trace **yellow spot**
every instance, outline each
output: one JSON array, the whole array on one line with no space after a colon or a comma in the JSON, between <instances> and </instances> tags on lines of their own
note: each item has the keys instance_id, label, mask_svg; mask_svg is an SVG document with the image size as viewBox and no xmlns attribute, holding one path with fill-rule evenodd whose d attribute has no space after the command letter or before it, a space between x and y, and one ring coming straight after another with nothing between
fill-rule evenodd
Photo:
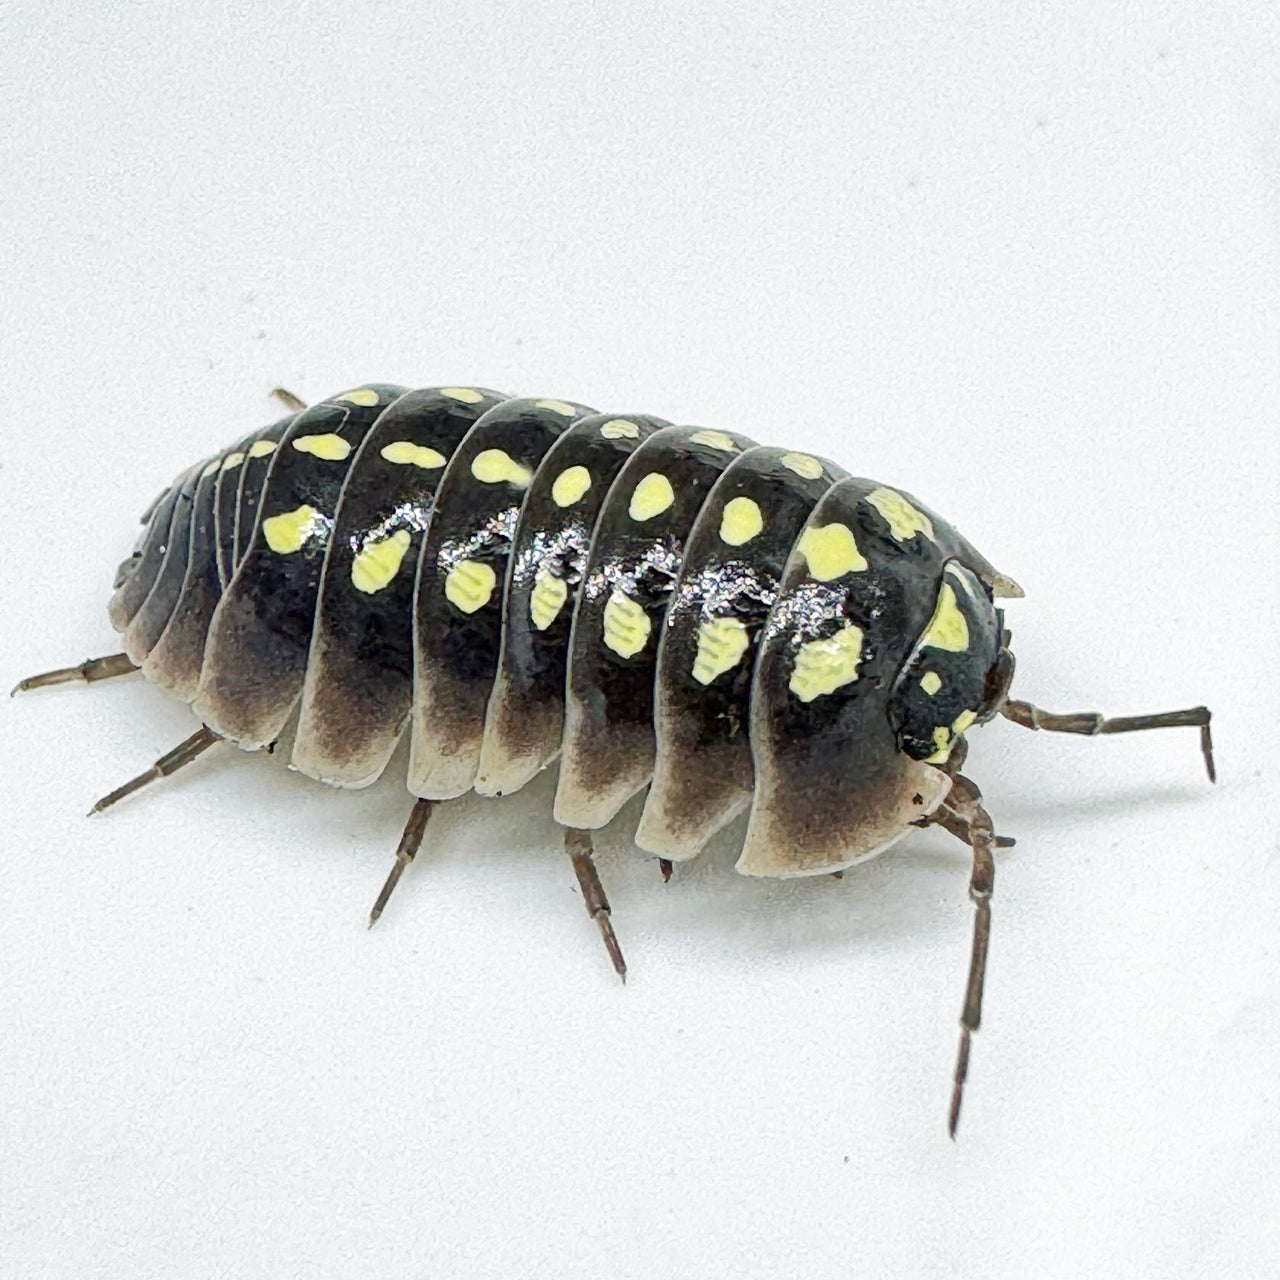
<instances>
[{"instance_id":1,"label":"yellow spot","mask_svg":"<svg viewBox=\"0 0 1280 1280\"><path fill-rule=\"evenodd\" d=\"M568 597L568 586L564 581L547 569L541 569L536 576L534 587L530 597L530 615L536 629L543 632L553 623L563 607Z\"/></svg>"},{"instance_id":2,"label":"yellow spot","mask_svg":"<svg viewBox=\"0 0 1280 1280\"><path fill-rule=\"evenodd\" d=\"M933 742L935 749L933 753L923 759L925 763L941 763L947 761L953 746L949 730L945 725L933 729Z\"/></svg>"},{"instance_id":3,"label":"yellow spot","mask_svg":"<svg viewBox=\"0 0 1280 1280\"><path fill-rule=\"evenodd\" d=\"M590 488L592 481L591 474L585 466L577 465L565 469L557 477L552 486L552 497L557 506L563 508L568 507L579 501Z\"/></svg>"},{"instance_id":4,"label":"yellow spot","mask_svg":"<svg viewBox=\"0 0 1280 1280\"><path fill-rule=\"evenodd\" d=\"M802 702L809 702L820 696L832 693L836 689L857 680L862 651L863 631L852 623L847 623L830 638L811 641L802 645L797 653L795 666L789 684L790 691Z\"/></svg>"},{"instance_id":5,"label":"yellow spot","mask_svg":"<svg viewBox=\"0 0 1280 1280\"><path fill-rule=\"evenodd\" d=\"M574 416L577 411L573 406L563 401L552 399L540 399L535 402L535 407L548 410L569 417Z\"/></svg>"},{"instance_id":6,"label":"yellow spot","mask_svg":"<svg viewBox=\"0 0 1280 1280\"><path fill-rule=\"evenodd\" d=\"M441 389L442 395L463 403L474 404L484 400L484 395L475 389L459 387L446 387Z\"/></svg>"},{"instance_id":7,"label":"yellow spot","mask_svg":"<svg viewBox=\"0 0 1280 1280\"><path fill-rule=\"evenodd\" d=\"M977 717L975 712L965 709L957 716L949 730L945 725L935 728L932 735L935 751L924 759L924 763L941 763L947 760L960 736L975 723Z\"/></svg>"},{"instance_id":8,"label":"yellow spot","mask_svg":"<svg viewBox=\"0 0 1280 1280\"><path fill-rule=\"evenodd\" d=\"M957 605L955 594L950 584L944 581L941 586L934 614L920 641L921 645L960 653L968 649L969 635L967 624Z\"/></svg>"},{"instance_id":9,"label":"yellow spot","mask_svg":"<svg viewBox=\"0 0 1280 1280\"><path fill-rule=\"evenodd\" d=\"M298 552L315 529L320 513L312 505L304 504L294 510L264 519L262 527L269 548L279 554L292 554Z\"/></svg>"},{"instance_id":10,"label":"yellow spot","mask_svg":"<svg viewBox=\"0 0 1280 1280\"><path fill-rule=\"evenodd\" d=\"M336 433L300 436L293 439L292 444L294 449L326 461L343 461L350 455L352 448L350 443Z\"/></svg>"},{"instance_id":11,"label":"yellow spot","mask_svg":"<svg viewBox=\"0 0 1280 1280\"><path fill-rule=\"evenodd\" d=\"M366 545L354 558L351 570L351 580L356 589L367 594L373 594L385 588L394 579L411 544L411 534L405 530L398 530L389 538Z\"/></svg>"},{"instance_id":12,"label":"yellow spot","mask_svg":"<svg viewBox=\"0 0 1280 1280\"><path fill-rule=\"evenodd\" d=\"M376 406L380 401L379 393L371 388L366 387L348 392L336 398L337 402L348 402L358 406L367 407Z\"/></svg>"},{"instance_id":13,"label":"yellow spot","mask_svg":"<svg viewBox=\"0 0 1280 1280\"><path fill-rule=\"evenodd\" d=\"M483 483L492 484L505 482L520 488L527 488L534 474L529 468L519 463L504 450L496 449L487 449L479 453L474 459L471 465L472 475Z\"/></svg>"},{"instance_id":14,"label":"yellow spot","mask_svg":"<svg viewBox=\"0 0 1280 1280\"><path fill-rule=\"evenodd\" d=\"M462 560L448 573L444 586L444 593L447 599L465 614L474 613L490 601L496 585L496 574L492 567L482 562Z\"/></svg>"},{"instance_id":15,"label":"yellow spot","mask_svg":"<svg viewBox=\"0 0 1280 1280\"><path fill-rule=\"evenodd\" d=\"M673 487L666 476L658 472L650 472L638 483L632 495L629 508L630 517L637 521L646 521L664 512L673 505L675 498Z\"/></svg>"},{"instance_id":16,"label":"yellow spot","mask_svg":"<svg viewBox=\"0 0 1280 1280\"><path fill-rule=\"evenodd\" d=\"M720 539L731 546L741 546L756 536L763 530L763 517L759 505L750 498L739 496L730 500L724 507L720 531Z\"/></svg>"},{"instance_id":17,"label":"yellow spot","mask_svg":"<svg viewBox=\"0 0 1280 1280\"><path fill-rule=\"evenodd\" d=\"M841 522L823 526L812 526L804 530L798 541L797 548L806 561L811 575L820 581L830 581L850 572L867 570L867 562L859 552L852 531Z\"/></svg>"},{"instance_id":18,"label":"yellow spot","mask_svg":"<svg viewBox=\"0 0 1280 1280\"><path fill-rule=\"evenodd\" d=\"M253 459L261 458L269 455L274 452L277 447L276 442L269 440L260 440L254 442L250 447L248 451L249 457Z\"/></svg>"},{"instance_id":19,"label":"yellow spot","mask_svg":"<svg viewBox=\"0 0 1280 1280\"><path fill-rule=\"evenodd\" d=\"M938 692L942 685L942 681L937 672L929 671L920 679L920 685L926 694L933 696Z\"/></svg>"},{"instance_id":20,"label":"yellow spot","mask_svg":"<svg viewBox=\"0 0 1280 1280\"><path fill-rule=\"evenodd\" d=\"M690 436L691 442L699 443L709 447L725 451L737 451L738 447L733 438L725 432L714 430L698 430Z\"/></svg>"},{"instance_id":21,"label":"yellow spot","mask_svg":"<svg viewBox=\"0 0 1280 1280\"><path fill-rule=\"evenodd\" d=\"M816 458L800 453L790 452L783 455L780 460L781 464L803 478L812 480L820 478L823 474L823 466Z\"/></svg>"},{"instance_id":22,"label":"yellow spot","mask_svg":"<svg viewBox=\"0 0 1280 1280\"><path fill-rule=\"evenodd\" d=\"M607 439L637 439L640 435L640 430L637 424L627 419L615 419L601 426L601 436Z\"/></svg>"},{"instance_id":23,"label":"yellow spot","mask_svg":"<svg viewBox=\"0 0 1280 1280\"><path fill-rule=\"evenodd\" d=\"M934 530L930 518L919 510L902 495L888 488L880 487L867 495L866 502L877 510L890 526L890 534L899 542L903 542L922 532L930 539L934 539Z\"/></svg>"},{"instance_id":24,"label":"yellow spot","mask_svg":"<svg viewBox=\"0 0 1280 1280\"><path fill-rule=\"evenodd\" d=\"M651 620L644 609L620 590L614 589L605 607L603 617L604 644L623 658L631 658L640 652L645 646L651 631Z\"/></svg>"},{"instance_id":25,"label":"yellow spot","mask_svg":"<svg viewBox=\"0 0 1280 1280\"><path fill-rule=\"evenodd\" d=\"M732 669L738 664L749 645L749 637L746 626L736 618L724 617L702 623L698 631L698 645L692 672L695 680L707 686L720 675Z\"/></svg>"},{"instance_id":26,"label":"yellow spot","mask_svg":"<svg viewBox=\"0 0 1280 1280\"><path fill-rule=\"evenodd\" d=\"M241 451L234 451L226 456L223 460L221 465L223 470L230 470L239 465L244 461L245 453Z\"/></svg>"},{"instance_id":27,"label":"yellow spot","mask_svg":"<svg viewBox=\"0 0 1280 1280\"><path fill-rule=\"evenodd\" d=\"M217 473L221 466L221 460L215 459L208 463L203 469L201 473L201 478L207 478L212 476Z\"/></svg>"},{"instance_id":28,"label":"yellow spot","mask_svg":"<svg viewBox=\"0 0 1280 1280\"><path fill-rule=\"evenodd\" d=\"M380 454L387 462L398 465L411 465L427 471L443 467L447 460L443 454L432 448L403 440L390 443L381 449Z\"/></svg>"}]
</instances>

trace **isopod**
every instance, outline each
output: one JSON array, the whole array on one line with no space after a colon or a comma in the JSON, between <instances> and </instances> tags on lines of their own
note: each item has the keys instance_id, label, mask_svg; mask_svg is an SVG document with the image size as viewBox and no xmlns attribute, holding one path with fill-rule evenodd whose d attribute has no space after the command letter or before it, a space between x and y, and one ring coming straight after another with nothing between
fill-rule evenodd
<instances>
[{"instance_id":1,"label":"isopod","mask_svg":"<svg viewBox=\"0 0 1280 1280\"><path fill-rule=\"evenodd\" d=\"M225 741L250 751L270 747L296 716L292 766L333 787L361 788L381 776L404 732L411 734L407 786L414 800L391 870L369 916L372 925L419 848L434 805L471 791L490 797L515 791L558 760L554 811L586 903L621 978L627 970L593 858L591 834L647 787L635 843L659 859L664 878L743 811L750 813L737 870L776 878L834 873L879 854L913 828L937 824L972 847L973 943L947 1127L954 1137L982 1001L997 848L1013 842L996 834L977 787L961 773L968 731L1000 715L1026 728L1090 735L1197 725L1209 778L1214 771L1207 707L1121 718L1047 712L1009 696L1015 665L999 599L1024 594L939 516L906 491L850 475L833 462L721 430L676 426L645 414L600 414L578 403L455 386L414 390L372 382L307 407L280 390L288 415L180 474L144 515L142 536L117 576L108 616L123 636L122 652L22 680L19 690L134 671L192 705L202 727L143 774L97 801L97 812Z\"/></svg>"}]
</instances>

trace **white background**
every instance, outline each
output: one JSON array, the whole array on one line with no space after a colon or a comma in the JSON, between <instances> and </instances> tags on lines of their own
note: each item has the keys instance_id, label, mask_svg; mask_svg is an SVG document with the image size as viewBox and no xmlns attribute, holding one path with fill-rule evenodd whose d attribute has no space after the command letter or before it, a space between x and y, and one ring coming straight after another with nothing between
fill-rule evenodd
<instances>
[{"instance_id":1,"label":"white background","mask_svg":"<svg viewBox=\"0 0 1280 1280\"><path fill-rule=\"evenodd\" d=\"M1017 848L1000 857L987 1003L958 1144L943 1127L971 927L966 849L931 831L838 881L754 882L734 876L732 838L664 885L630 842L636 805L602 837L600 862L632 973L621 988L585 915L550 816L551 778L510 801L450 804L377 930L363 928L409 804L398 779L342 795L228 748L92 822L87 804L191 732L190 712L134 679L32 695L0 705L0 1275L25 1277L1274 1276L1280 1266L1280 854L1277 843L1277 407L1280 403L1280 24L1272 4L988 5L493 3L447 5L21 4L2 20L0 660L4 680L114 649L103 606L142 509L180 467L276 415L265 394L279 382L311 400L369 379L479 384L700 422L831 455L936 506L1028 591L1009 607L1021 694L1060 710L1212 706L1221 783L1208 787L1190 730L1087 742L994 725L976 734L970 769Z\"/></svg>"}]
</instances>

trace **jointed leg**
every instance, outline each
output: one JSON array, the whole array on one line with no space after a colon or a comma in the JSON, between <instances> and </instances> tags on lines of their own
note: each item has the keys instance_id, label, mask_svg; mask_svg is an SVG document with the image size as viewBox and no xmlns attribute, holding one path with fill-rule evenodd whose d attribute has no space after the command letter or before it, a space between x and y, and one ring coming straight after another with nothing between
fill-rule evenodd
<instances>
[{"instance_id":1,"label":"jointed leg","mask_svg":"<svg viewBox=\"0 0 1280 1280\"><path fill-rule=\"evenodd\" d=\"M915 821L912 825L924 828L935 824L964 843L972 847L973 841L972 832L967 821L948 809L944 804L928 816ZM1009 848L1016 846L1016 838L997 835L992 838L993 848Z\"/></svg>"},{"instance_id":2,"label":"jointed leg","mask_svg":"<svg viewBox=\"0 0 1280 1280\"><path fill-rule=\"evenodd\" d=\"M417 799L405 827L396 851L394 864L371 910L369 921L370 929L380 917L389 899L405 870L415 857L422 842L426 826L435 803L425 799Z\"/></svg>"},{"instance_id":3,"label":"jointed leg","mask_svg":"<svg viewBox=\"0 0 1280 1280\"><path fill-rule=\"evenodd\" d=\"M589 832L573 828L565 828L565 846L574 867L588 912L597 923L615 969L622 981L626 981L626 965L611 922L610 907L593 860L592 840Z\"/></svg>"},{"instance_id":4,"label":"jointed leg","mask_svg":"<svg viewBox=\"0 0 1280 1280\"><path fill-rule=\"evenodd\" d=\"M1093 712L1060 714L1045 711L1026 702L1009 700L1001 707L1001 714L1025 728L1091 736L1170 727L1199 727L1201 749L1210 782L1216 782L1210 727L1211 712L1204 706L1148 715L1109 718Z\"/></svg>"},{"instance_id":5,"label":"jointed leg","mask_svg":"<svg viewBox=\"0 0 1280 1280\"><path fill-rule=\"evenodd\" d=\"M197 732L174 749L158 759L152 767L97 801L89 811L90 815L100 812L152 782L169 775L192 761L214 744L222 740L221 735L203 725Z\"/></svg>"},{"instance_id":6,"label":"jointed leg","mask_svg":"<svg viewBox=\"0 0 1280 1280\"><path fill-rule=\"evenodd\" d=\"M11 696L18 692L76 681L93 682L133 672L139 668L123 652L102 657L90 659L76 666L57 669L31 676L20 681L11 692Z\"/></svg>"},{"instance_id":7,"label":"jointed leg","mask_svg":"<svg viewBox=\"0 0 1280 1280\"><path fill-rule=\"evenodd\" d=\"M974 853L969 895L975 907L975 915L971 959L961 1020L962 1033L958 1051L948 1122L948 1133L954 1139L958 1124L968 1067L972 1034L980 1028L983 992L991 926L990 902L994 888L995 870L993 851L997 843L990 817L981 804L981 794L972 782L958 775L942 807L948 811L948 818L962 825Z\"/></svg>"}]
</instances>

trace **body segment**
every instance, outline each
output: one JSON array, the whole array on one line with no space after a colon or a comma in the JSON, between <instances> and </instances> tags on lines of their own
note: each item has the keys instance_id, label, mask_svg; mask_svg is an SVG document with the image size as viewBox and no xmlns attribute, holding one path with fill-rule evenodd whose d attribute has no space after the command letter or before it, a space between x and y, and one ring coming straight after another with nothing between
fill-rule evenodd
<instances>
[{"instance_id":1,"label":"body segment","mask_svg":"<svg viewBox=\"0 0 1280 1280\"><path fill-rule=\"evenodd\" d=\"M654 764L653 685L664 615L680 570L686 540L701 507L718 476L751 441L728 433L687 427L669 427L647 438L624 465L601 510L573 623L567 681L565 728L555 810L557 822L576 829L605 826L623 804L648 782Z\"/></svg>"}]
</instances>

